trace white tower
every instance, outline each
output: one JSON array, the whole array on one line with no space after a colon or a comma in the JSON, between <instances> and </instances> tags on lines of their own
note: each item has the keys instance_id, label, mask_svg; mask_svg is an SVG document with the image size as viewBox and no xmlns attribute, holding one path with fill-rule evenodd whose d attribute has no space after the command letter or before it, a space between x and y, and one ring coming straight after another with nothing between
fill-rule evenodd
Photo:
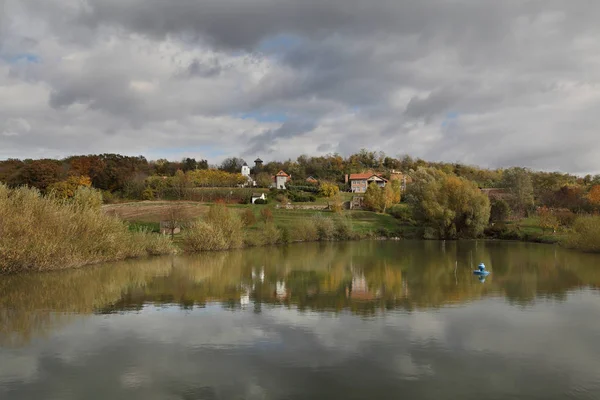
<instances>
[{"instance_id":1,"label":"white tower","mask_svg":"<svg viewBox=\"0 0 600 400\"><path fill-rule=\"evenodd\" d=\"M244 163L241 170L241 174L247 177L251 176L250 175L250 167L245 163Z\"/></svg>"}]
</instances>

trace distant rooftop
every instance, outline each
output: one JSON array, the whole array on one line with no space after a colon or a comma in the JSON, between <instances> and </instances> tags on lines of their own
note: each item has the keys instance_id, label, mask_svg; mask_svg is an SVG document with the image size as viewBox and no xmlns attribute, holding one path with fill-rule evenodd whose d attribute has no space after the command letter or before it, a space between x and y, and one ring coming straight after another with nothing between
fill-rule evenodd
<instances>
[{"instance_id":1,"label":"distant rooftop","mask_svg":"<svg viewBox=\"0 0 600 400\"><path fill-rule=\"evenodd\" d=\"M258 163L264 163L262 162L264 161L259 158L258 158L253 162Z\"/></svg>"}]
</instances>

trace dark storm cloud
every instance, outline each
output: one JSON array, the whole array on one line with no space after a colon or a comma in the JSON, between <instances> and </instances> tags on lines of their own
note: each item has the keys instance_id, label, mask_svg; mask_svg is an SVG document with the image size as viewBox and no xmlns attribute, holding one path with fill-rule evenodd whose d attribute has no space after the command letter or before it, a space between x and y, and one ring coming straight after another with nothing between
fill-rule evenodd
<instances>
[{"instance_id":1,"label":"dark storm cloud","mask_svg":"<svg viewBox=\"0 0 600 400\"><path fill-rule=\"evenodd\" d=\"M0 75L0 85L12 102L0 102L0 119L23 120L31 129L27 135L11 135L11 155L28 155L30 139L67 127L91 134L112 131L126 143L168 143L179 148L209 141L229 156L269 148L281 157L293 157L331 143L346 154L365 146L392 154L400 152L437 160L463 161L493 166L520 163L575 172L600 171L600 165L588 152L598 150L595 115L600 103L600 60L596 46L600 35L600 2L592 0L571 1L561 0L177 0L0 0L6 11L0 18L0 71L8 69L9 75ZM72 137L67 141L57 138L48 151L54 154L79 142ZM41 59L40 65L11 64L11 58L23 54ZM239 119L238 115L291 115L286 123L258 117ZM556 148L567 149L557 162Z\"/></svg>"},{"instance_id":2,"label":"dark storm cloud","mask_svg":"<svg viewBox=\"0 0 600 400\"><path fill-rule=\"evenodd\" d=\"M180 77L184 77L195 78L195 77L208 78L214 77L218 75L222 72L223 68L220 63L218 59L213 59L207 62L203 62L195 58L186 69L183 73L179 74Z\"/></svg>"},{"instance_id":3,"label":"dark storm cloud","mask_svg":"<svg viewBox=\"0 0 600 400\"><path fill-rule=\"evenodd\" d=\"M283 123L279 128L262 133L253 137L249 142L250 148L243 154L248 155L267 150L270 154L272 150L272 146L276 145L281 140L289 139L298 136L303 135L313 130L317 125L313 122L291 120Z\"/></svg>"}]
</instances>

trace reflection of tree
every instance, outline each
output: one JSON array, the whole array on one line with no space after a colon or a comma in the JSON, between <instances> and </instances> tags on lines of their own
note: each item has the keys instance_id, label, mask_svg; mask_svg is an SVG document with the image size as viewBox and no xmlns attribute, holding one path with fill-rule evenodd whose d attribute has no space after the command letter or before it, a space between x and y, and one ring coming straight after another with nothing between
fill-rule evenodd
<instances>
[{"instance_id":1,"label":"reflection of tree","mask_svg":"<svg viewBox=\"0 0 600 400\"><path fill-rule=\"evenodd\" d=\"M359 242L334 244L320 243L203 254L189 257L165 258L127 262L95 268L7 277L0 281L0 344L17 344L66 323L76 314L104 313L141 309L146 303L176 304L185 309L217 302L230 309L248 306L252 301L255 312L260 312L264 304L291 306L304 310L339 312L346 309L363 316L394 309L422 309L472 301L488 296L506 296L510 302L521 305L530 303L540 296L563 300L569 290L585 285L600 286L598 256L567 251L551 246L520 243L482 242L407 242ZM472 269L480 262L485 262L492 273L483 285L472 274Z\"/></svg>"},{"instance_id":2,"label":"reflection of tree","mask_svg":"<svg viewBox=\"0 0 600 400\"><path fill-rule=\"evenodd\" d=\"M130 291L161 275L168 275L171 269L171 258L154 258L147 260L115 263L101 267L90 267L77 270L59 271L51 273L27 274L3 277L0 281L0 345L18 344L23 341L28 341L34 333L42 334L69 321L76 314L89 314L102 307L117 302Z\"/></svg>"}]
</instances>

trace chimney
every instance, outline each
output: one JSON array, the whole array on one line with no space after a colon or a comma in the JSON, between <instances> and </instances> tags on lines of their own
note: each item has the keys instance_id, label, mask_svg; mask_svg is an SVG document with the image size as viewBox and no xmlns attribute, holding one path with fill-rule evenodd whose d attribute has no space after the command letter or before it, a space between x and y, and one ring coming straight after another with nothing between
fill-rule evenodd
<instances>
[{"instance_id":1,"label":"chimney","mask_svg":"<svg viewBox=\"0 0 600 400\"><path fill-rule=\"evenodd\" d=\"M347 184L349 181L349 175L347 174L345 174L345 183Z\"/></svg>"}]
</instances>

